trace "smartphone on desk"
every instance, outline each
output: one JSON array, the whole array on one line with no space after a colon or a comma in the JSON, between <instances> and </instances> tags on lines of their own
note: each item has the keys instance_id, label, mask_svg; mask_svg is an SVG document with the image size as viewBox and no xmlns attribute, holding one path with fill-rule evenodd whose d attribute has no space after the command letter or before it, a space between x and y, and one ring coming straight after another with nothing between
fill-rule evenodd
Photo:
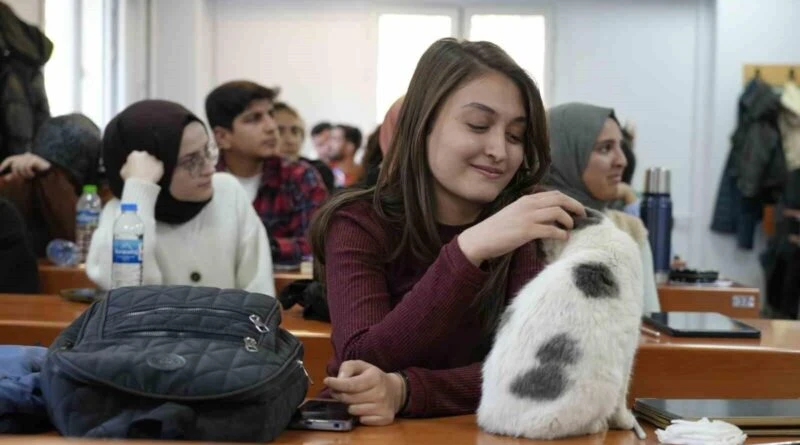
<instances>
[{"instance_id":1,"label":"smartphone on desk","mask_svg":"<svg viewBox=\"0 0 800 445\"><path fill-rule=\"evenodd\" d=\"M356 418L348 412L348 405L334 400L318 399L309 399L300 406L296 412L291 422L289 427L293 429L327 431L351 431L357 422Z\"/></svg>"},{"instance_id":2,"label":"smartphone on desk","mask_svg":"<svg viewBox=\"0 0 800 445\"><path fill-rule=\"evenodd\" d=\"M101 298L105 293L101 291L93 288L75 288L71 289L65 289L60 291L61 296L65 299L70 301L84 303L92 303Z\"/></svg>"}]
</instances>

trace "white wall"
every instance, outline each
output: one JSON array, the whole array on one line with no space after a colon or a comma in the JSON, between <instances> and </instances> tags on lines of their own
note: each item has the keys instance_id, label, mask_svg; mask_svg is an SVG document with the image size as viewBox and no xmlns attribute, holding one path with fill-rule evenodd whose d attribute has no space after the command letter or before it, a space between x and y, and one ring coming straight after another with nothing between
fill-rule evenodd
<instances>
[{"instance_id":1,"label":"white wall","mask_svg":"<svg viewBox=\"0 0 800 445\"><path fill-rule=\"evenodd\" d=\"M208 0L169 0L169 1L151 1L150 92L150 97L170 100L183 104L201 118L205 117L203 105L205 95L212 86L211 61L215 54L210 50L213 30L211 26L212 13Z\"/></svg>"},{"instance_id":2,"label":"white wall","mask_svg":"<svg viewBox=\"0 0 800 445\"><path fill-rule=\"evenodd\" d=\"M756 249L748 251L737 248L734 237L714 234L708 230L720 177L730 148L729 139L735 127L737 102L743 86L742 65L753 63L796 64L800 61L800 4L795 0L765 0L757 2L746 0L718 0L716 4L716 24L714 58L714 71L708 142L708 169L702 180L702 199L707 205L699 209L698 213L702 226L697 228L707 235L697 247L701 254L705 267L722 269L725 273L744 282L756 285L763 285L763 274L757 259L765 244L759 225Z\"/></svg>"},{"instance_id":3,"label":"white wall","mask_svg":"<svg viewBox=\"0 0 800 445\"><path fill-rule=\"evenodd\" d=\"M239 79L248 79L270 86L281 86L280 98L287 101L299 110L309 127L322 120L348 122L357 125L366 134L375 127L375 94L377 54L375 23L369 2L297 2L276 0L266 3L256 0L216 0L215 5L213 52L215 56L213 72L216 83Z\"/></svg>"},{"instance_id":4,"label":"white wall","mask_svg":"<svg viewBox=\"0 0 800 445\"><path fill-rule=\"evenodd\" d=\"M554 90L551 95L553 104L576 101L593 103L613 107L622 121L633 119L637 127L635 187L642 188L645 169L656 165L671 169L673 208L676 224L673 233L673 252L692 262L697 261L696 251L690 247L690 226L699 223L693 210L691 161L697 148L695 126L696 102L695 81L699 73L708 70L698 58L710 38L712 6L710 2L689 0L636 2L579 0L575 1L559 1L555 7Z\"/></svg>"},{"instance_id":5,"label":"white wall","mask_svg":"<svg viewBox=\"0 0 800 445\"><path fill-rule=\"evenodd\" d=\"M4 3L8 4L19 18L28 23L37 26L42 27L44 20L44 11L43 0L3 0Z\"/></svg>"}]
</instances>

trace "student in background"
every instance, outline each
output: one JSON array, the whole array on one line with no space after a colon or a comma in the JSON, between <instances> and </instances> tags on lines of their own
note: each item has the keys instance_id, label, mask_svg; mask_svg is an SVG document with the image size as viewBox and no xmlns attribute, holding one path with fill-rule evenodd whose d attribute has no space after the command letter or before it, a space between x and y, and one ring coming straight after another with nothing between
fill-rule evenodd
<instances>
[{"instance_id":1,"label":"student in background","mask_svg":"<svg viewBox=\"0 0 800 445\"><path fill-rule=\"evenodd\" d=\"M328 201L316 217L311 236L318 265L326 286L335 355L330 364L325 382L333 397L348 404L350 412L367 425L386 425L397 416L439 416L474 413L481 395L481 365L490 348L499 315L516 292L543 268L536 241L545 238L566 239L574 216L586 216L583 205L557 191L529 195L546 171L550 163L544 106L533 80L499 47L489 42L464 42L442 38L423 53L412 78L390 150L375 188L345 190Z\"/></svg>"},{"instance_id":2,"label":"student in background","mask_svg":"<svg viewBox=\"0 0 800 445\"><path fill-rule=\"evenodd\" d=\"M622 130L612 109L581 103L570 103L551 108L548 114L548 121L551 145L552 166L548 181L549 185L580 201L584 206L605 212L619 228L631 235L640 247L643 269L643 282L644 312L658 312L660 308L654 274L652 254L645 227L639 218L622 212L609 209L607 205L617 199L627 161L622 149Z\"/></svg>"},{"instance_id":3,"label":"student in background","mask_svg":"<svg viewBox=\"0 0 800 445\"><path fill-rule=\"evenodd\" d=\"M38 267L37 260L27 235L24 221L15 205L4 199L0 198L0 293L19 293L34 294L39 292L38 273Z\"/></svg>"},{"instance_id":4,"label":"student in background","mask_svg":"<svg viewBox=\"0 0 800 445\"><path fill-rule=\"evenodd\" d=\"M330 151L331 166L334 172L337 187L346 187L356 184L364 175L364 167L358 164L355 160L355 156L362 143L362 135L361 131L354 127L347 125L336 125L331 132L330 145Z\"/></svg>"},{"instance_id":5,"label":"student in background","mask_svg":"<svg viewBox=\"0 0 800 445\"><path fill-rule=\"evenodd\" d=\"M108 123L103 140L103 153L110 187L115 197L103 209L98 227L93 237L87 260L87 274L100 288L109 289L111 285L113 226L120 213L120 203L137 203L137 213L144 223L143 282L147 284L191 285L241 289L269 295L275 295L272 263L265 231L242 188L230 174L215 172L217 149L200 120L183 107L170 101L146 100L131 105Z\"/></svg>"},{"instance_id":6,"label":"student in background","mask_svg":"<svg viewBox=\"0 0 800 445\"><path fill-rule=\"evenodd\" d=\"M319 159L326 163L330 163L330 138L333 127L329 122L320 122L313 127L311 131L312 142Z\"/></svg>"},{"instance_id":7,"label":"student in background","mask_svg":"<svg viewBox=\"0 0 800 445\"><path fill-rule=\"evenodd\" d=\"M334 190L334 177L332 172L325 162L318 160L312 160L301 156L302 146L305 140L305 124L297 111L286 103L277 101L274 105L274 118L278 127L280 139L280 147L279 149L281 156L291 161L303 161L313 166L320 175L329 193Z\"/></svg>"},{"instance_id":8,"label":"student in background","mask_svg":"<svg viewBox=\"0 0 800 445\"><path fill-rule=\"evenodd\" d=\"M374 186L377 182L383 160L386 156L390 148L400 110L405 96L401 96L392 105L387 112L382 123L378 126L373 134L369 136L364 157L363 156L362 163L366 171L363 184L368 187Z\"/></svg>"},{"instance_id":9,"label":"student in background","mask_svg":"<svg viewBox=\"0 0 800 445\"><path fill-rule=\"evenodd\" d=\"M47 244L57 238L75 241L76 206L84 185L89 184L98 185L98 171L102 142L99 128L87 117L81 114L70 114L49 119L42 124L34 141L32 152L8 157L0 165L0 172L8 171L0 180L0 194L14 203L22 214L36 253L39 257L44 257Z\"/></svg>"},{"instance_id":10,"label":"student in background","mask_svg":"<svg viewBox=\"0 0 800 445\"><path fill-rule=\"evenodd\" d=\"M310 164L286 160L279 156L280 135L274 117L274 103L276 91L248 81L232 81L215 88L206 98L206 113L221 152L218 170L232 173L241 183L268 233L273 260L277 263L292 265L300 264L312 251L306 238L313 214L327 198L328 192L318 172Z\"/></svg>"}]
</instances>

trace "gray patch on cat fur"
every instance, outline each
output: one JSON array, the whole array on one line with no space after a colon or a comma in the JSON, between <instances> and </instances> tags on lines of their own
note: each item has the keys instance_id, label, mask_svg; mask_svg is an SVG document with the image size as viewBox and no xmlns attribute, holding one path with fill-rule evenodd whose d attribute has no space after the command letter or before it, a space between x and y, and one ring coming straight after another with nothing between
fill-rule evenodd
<instances>
[{"instance_id":1,"label":"gray patch on cat fur","mask_svg":"<svg viewBox=\"0 0 800 445\"><path fill-rule=\"evenodd\" d=\"M554 336L540 347L537 352L536 356L539 361L544 364L551 364L555 363L564 364L573 364L577 362L581 354L578 344L578 341L572 338L566 333L562 333Z\"/></svg>"},{"instance_id":2,"label":"gray patch on cat fur","mask_svg":"<svg viewBox=\"0 0 800 445\"><path fill-rule=\"evenodd\" d=\"M549 401L558 399L565 391L569 382L564 372L562 365L553 363L548 363L532 369L514 379L510 388L511 393L521 398L531 399L541 401Z\"/></svg>"},{"instance_id":3,"label":"gray patch on cat fur","mask_svg":"<svg viewBox=\"0 0 800 445\"><path fill-rule=\"evenodd\" d=\"M609 267L601 263L593 262L578 265L573 270L573 279L576 286L589 298L613 298L617 297L619 293L617 284Z\"/></svg>"}]
</instances>

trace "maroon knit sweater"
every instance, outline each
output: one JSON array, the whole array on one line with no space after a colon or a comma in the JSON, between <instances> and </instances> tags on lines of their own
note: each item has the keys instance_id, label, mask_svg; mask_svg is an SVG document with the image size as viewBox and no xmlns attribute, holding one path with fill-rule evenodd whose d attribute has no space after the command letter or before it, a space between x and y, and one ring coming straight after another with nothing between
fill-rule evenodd
<instances>
[{"instance_id":1,"label":"maroon knit sweater","mask_svg":"<svg viewBox=\"0 0 800 445\"><path fill-rule=\"evenodd\" d=\"M466 258L457 243L456 236L468 227L438 226L443 246L434 262L421 262L408 254L387 263L398 234L388 233L368 201L360 201L344 207L335 214L326 236L326 286L332 324L332 341L335 355L328 367L328 374L335 376L341 363L347 360L363 360L389 372L405 370L410 384L410 401L403 414L414 416L440 416L474 413L479 403L481 390L481 367L485 354L479 346L487 344L481 333L478 316L469 306L488 277L487 273L471 264ZM510 267L507 301L543 268L536 254L535 244L531 243L520 248L515 253Z\"/></svg>"}]
</instances>

